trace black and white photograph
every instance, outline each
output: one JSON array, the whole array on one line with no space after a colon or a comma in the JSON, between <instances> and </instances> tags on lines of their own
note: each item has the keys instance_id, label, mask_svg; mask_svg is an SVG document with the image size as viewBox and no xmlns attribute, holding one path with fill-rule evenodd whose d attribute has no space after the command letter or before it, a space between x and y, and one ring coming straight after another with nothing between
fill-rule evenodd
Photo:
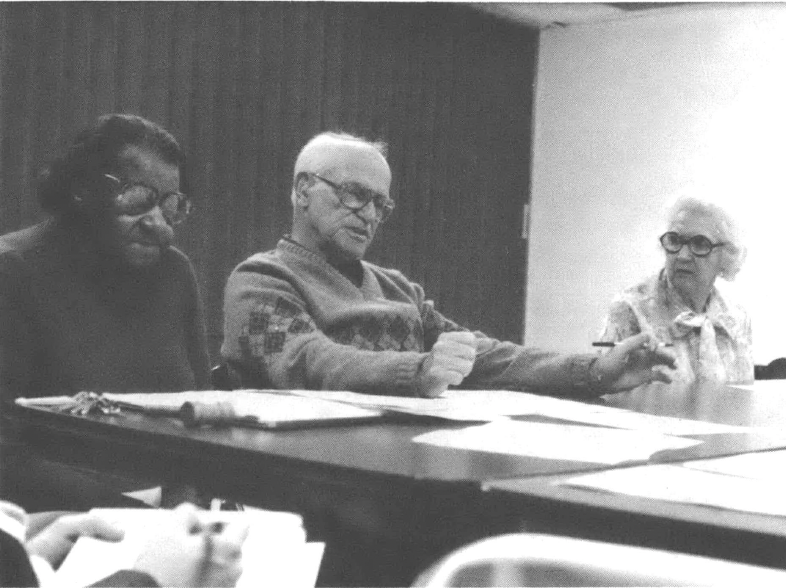
<instances>
[{"instance_id":1,"label":"black and white photograph","mask_svg":"<svg viewBox=\"0 0 786 588\"><path fill-rule=\"evenodd\" d=\"M786 198L786 3L772 2L37 1L0 0L0 586L209 586L226 587L695 586L786 585L786 314L779 301L786 288L781 269Z\"/></svg>"}]
</instances>

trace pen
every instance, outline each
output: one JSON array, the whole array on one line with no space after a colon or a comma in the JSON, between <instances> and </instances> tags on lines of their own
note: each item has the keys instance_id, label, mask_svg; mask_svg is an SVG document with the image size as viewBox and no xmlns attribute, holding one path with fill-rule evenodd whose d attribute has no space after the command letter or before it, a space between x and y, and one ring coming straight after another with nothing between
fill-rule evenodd
<instances>
[{"instance_id":1,"label":"pen","mask_svg":"<svg viewBox=\"0 0 786 588\"><path fill-rule=\"evenodd\" d=\"M590 344L594 347L602 347L611 348L616 346L616 342L610 341L597 341ZM660 343L659 346L669 347L673 347L673 343Z\"/></svg>"},{"instance_id":2,"label":"pen","mask_svg":"<svg viewBox=\"0 0 786 588\"><path fill-rule=\"evenodd\" d=\"M211 567L214 549L213 540L213 535L219 531L219 524L215 523L210 523L203 526L201 534L203 539L203 555L199 570L199 583L201 583L206 577Z\"/></svg>"}]
</instances>

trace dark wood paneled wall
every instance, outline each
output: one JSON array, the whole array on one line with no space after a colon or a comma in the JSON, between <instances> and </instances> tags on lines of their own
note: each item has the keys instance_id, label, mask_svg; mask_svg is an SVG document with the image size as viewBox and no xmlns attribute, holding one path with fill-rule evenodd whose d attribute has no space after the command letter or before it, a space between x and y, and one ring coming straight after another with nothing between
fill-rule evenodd
<instances>
[{"instance_id":1,"label":"dark wood paneled wall","mask_svg":"<svg viewBox=\"0 0 786 588\"><path fill-rule=\"evenodd\" d=\"M221 288L232 267L251 253L272 247L289 226L291 168L297 151L310 136L325 129L341 129L388 141L394 177L393 194L399 206L370 252L369 259L398 268L420 282L445 314L496 336L516 340L521 338L526 249L520 238L523 205L529 197L530 126L538 33L493 19L463 5L414 3L135 3L0 3L0 142L0 230L6 232L32 223L41 216L32 189L37 170L97 115L113 111L138 113L162 124L177 136L189 153L188 189L196 199L196 213L179 231L178 242L195 262L207 304L211 350L215 353L221 338Z\"/></svg>"}]
</instances>

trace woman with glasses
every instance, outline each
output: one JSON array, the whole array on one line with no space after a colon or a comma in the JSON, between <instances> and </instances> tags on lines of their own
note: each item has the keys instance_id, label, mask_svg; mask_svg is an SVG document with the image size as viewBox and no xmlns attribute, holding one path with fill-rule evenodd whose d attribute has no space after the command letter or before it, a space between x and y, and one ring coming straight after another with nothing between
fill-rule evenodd
<instances>
[{"instance_id":1,"label":"woman with glasses","mask_svg":"<svg viewBox=\"0 0 786 588\"><path fill-rule=\"evenodd\" d=\"M172 246L175 227L185 219L191 207L188 198L180 192L184 153L172 135L147 119L128 115L106 115L77 137L64 154L49 164L38 185L39 200L50 217L44 222L0 238L0 395L4 410L15 398L74 394L80 391L171 391L209 388L209 365L202 309L193 268L185 255ZM13 443L3 426L3 495L31 510L90 507L111 502L112 495L102 485L59 474L56 465L43 466L27 455L22 444ZM54 494L47 495L48 486L36 475L51 474ZM69 496L69 479L75 483Z\"/></svg>"},{"instance_id":2,"label":"woman with glasses","mask_svg":"<svg viewBox=\"0 0 786 588\"><path fill-rule=\"evenodd\" d=\"M674 202L667 213L667 230L659 239L665 258L664 268L654 276L626 290L614 300L601 338L605 341L618 341L640 332L653 333L659 340L674 344L678 365L675 380L686 382L705 380L732 383L752 382L754 377L750 320L744 309L719 291L715 283L718 276L731 282L741 268L746 254L737 222L725 209L707 200L692 195L683 195Z\"/></svg>"}]
</instances>

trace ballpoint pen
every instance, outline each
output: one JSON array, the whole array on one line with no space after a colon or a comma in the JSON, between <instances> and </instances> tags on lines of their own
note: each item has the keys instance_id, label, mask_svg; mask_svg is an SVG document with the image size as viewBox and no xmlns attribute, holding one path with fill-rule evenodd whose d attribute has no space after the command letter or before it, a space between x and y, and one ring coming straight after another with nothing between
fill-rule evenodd
<instances>
[{"instance_id":1,"label":"ballpoint pen","mask_svg":"<svg viewBox=\"0 0 786 588\"><path fill-rule=\"evenodd\" d=\"M611 348L615 347L617 343L612 341L596 341L591 344L594 347L600 347ZM673 347L673 343L667 342L659 343L659 346L668 347Z\"/></svg>"}]
</instances>

